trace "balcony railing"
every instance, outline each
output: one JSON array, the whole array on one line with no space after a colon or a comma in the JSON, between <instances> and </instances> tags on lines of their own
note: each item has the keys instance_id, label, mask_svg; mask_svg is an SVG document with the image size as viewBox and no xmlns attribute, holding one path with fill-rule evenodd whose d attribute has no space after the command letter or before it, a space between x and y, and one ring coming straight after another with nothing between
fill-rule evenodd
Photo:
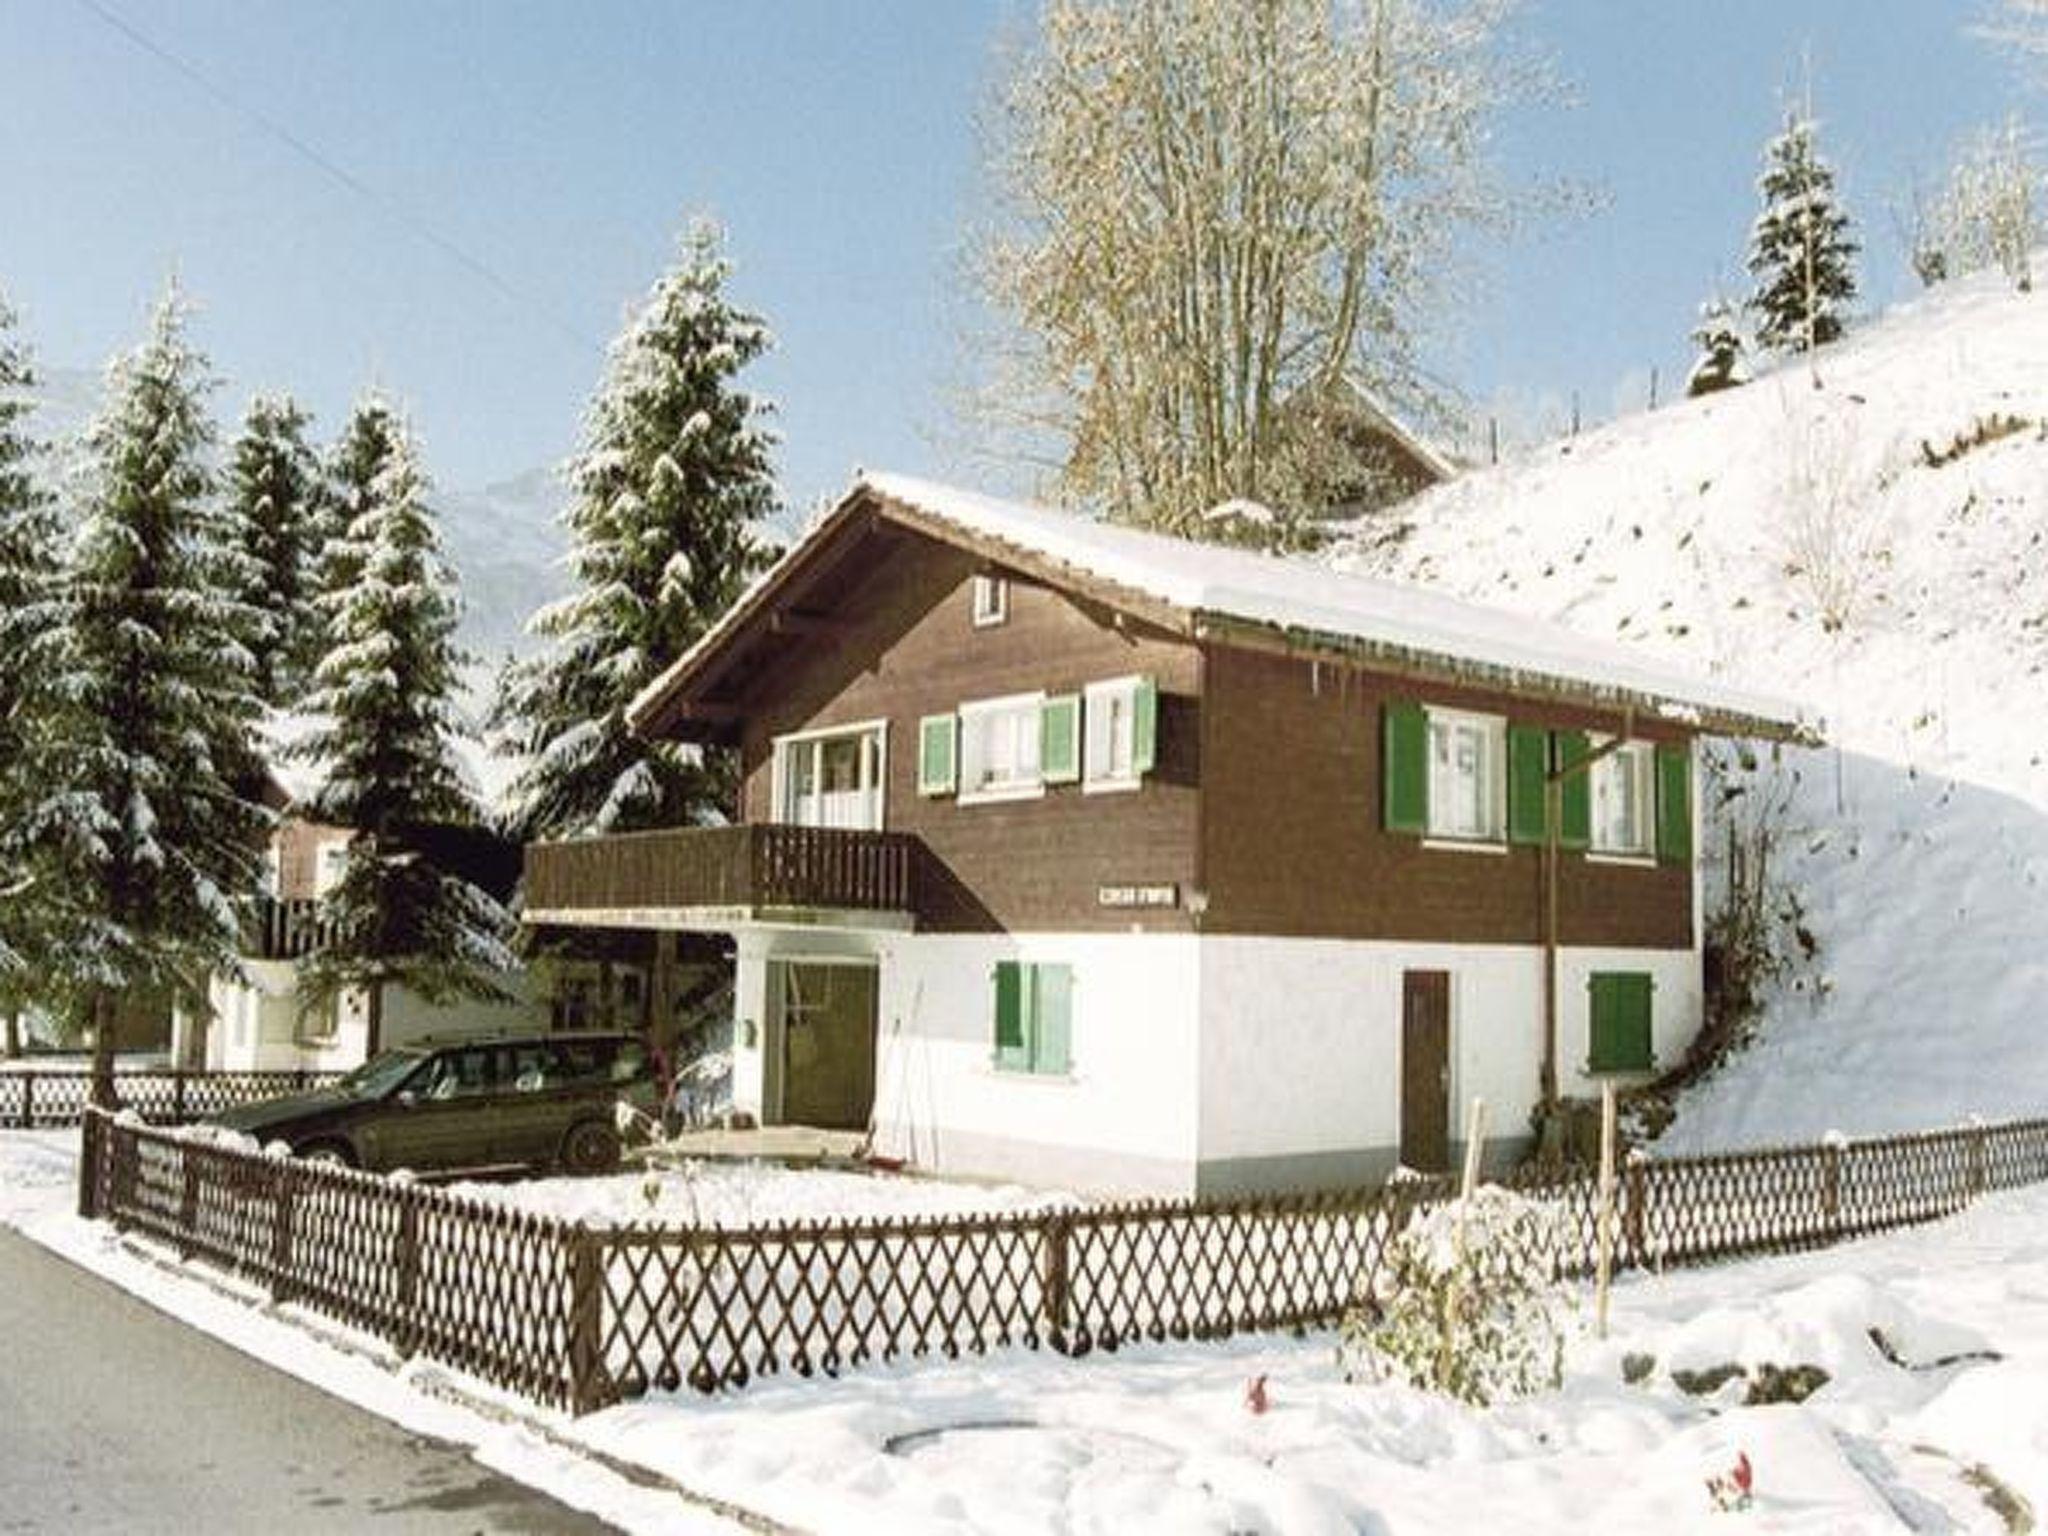
<instances>
[{"instance_id":1,"label":"balcony railing","mask_svg":"<svg viewBox=\"0 0 2048 1536\"><path fill-rule=\"evenodd\" d=\"M573 915L695 909L837 909L903 912L913 911L917 839L906 834L761 823L726 827L677 829L532 844L525 854L525 907L540 920L573 920Z\"/></svg>"},{"instance_id":2,"label":"balcony railing","mask_svg":"<svg viewBox=\"0 0 2048 1536\"><path fill-rule=\"evenodd\" d=\"M267 960L301 959L326 946L333 926L321 916L319 901L312 899L283 900L261 895L254 900L245 923L243 954L249 958Z\"/></svg>"}]
</instances>

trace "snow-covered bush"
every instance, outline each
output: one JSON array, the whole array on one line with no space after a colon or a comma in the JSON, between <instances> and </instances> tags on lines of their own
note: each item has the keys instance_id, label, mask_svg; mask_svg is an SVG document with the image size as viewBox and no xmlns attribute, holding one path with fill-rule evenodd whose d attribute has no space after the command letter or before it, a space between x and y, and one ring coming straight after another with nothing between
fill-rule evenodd
<instances>
[{"instance_id":1,"label":"snow-covered bush","mask_svg":"<svg viewBox=\"0 0 2048 1536\"><path fill-rule=\"evenodd\" d=\"M1555 1210L1496 1186L1483 1186L1469 1200L1448 1201L1423 1212L1391 1240L1368 1294L1344 1317L1338 1357L1348 1379L1401 1382L1482 1406L1554 1387L1561 1379L1563 1348L1559 1296L1553 1276L1563 1237Z\"/></svg>"}]
</instances>

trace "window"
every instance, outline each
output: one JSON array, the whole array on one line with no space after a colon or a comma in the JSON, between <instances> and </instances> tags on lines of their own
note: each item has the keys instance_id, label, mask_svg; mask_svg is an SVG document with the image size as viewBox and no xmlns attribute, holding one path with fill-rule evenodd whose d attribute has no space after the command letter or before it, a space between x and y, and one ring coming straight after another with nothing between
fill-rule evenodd
<instances>
[{"instance_id":1,"label":"window","mask_svg":"<svg viewBox=\"0 0 2048 1536\"><path fill-rule=\"evenodd\" d=\"M1593 1073L1647 1071L1654 1066L1652 1039L1654 979L1647 972L1595 972L1589 976L1589 1071Z\"/></svg>"},{"instance_id":2,"label":"window","mask_svg":"<svg viewBox=\"0 0 2048 1536\"><path fill-rule=\"evenodd\" d=\"M1006 621L1008 584L1005 578L989 575L977 575L972 578L972 624L978 628L1000 625Z\"/></svg>"},{"instance_id":3,"label":"window","mask_svg":"<svg viewBox=\"0 0 2048 1536\"><path fill-rule=\"evenodd\" d=\"M778 738L775 744L775 820L786 824L877 831L883 827L884 727L879 722L859 726Z\"/></svg>"},{"instance_id":4,"label":"window","mask_svg":"<svg viewBox=\"0 0 2048 1536\"><path fill-rule=\"evenodd\" d=\"M1654 789L1652 748L1646 742L1626 742L1595 762L1589 770L1591 806L1590 847L1596 853L1645 857L1652 853L1652 813Z\"/></svg>"},{"instance_id":5,"label":"window","mask_svg":"<svg viewBox=\"0 0 2048 1536\"><path fill-rule=\"evenodd\" d=\"M1482 842L1499 842L1503 839L1505 820L1505 721L1498 717L1432 710L1428 712L1428 780L1427 831L1433 837Z\"/></svg>"},{"instance_id":6,"label":"window","mask_svg":"<svg viewBox=\"0 0 2048 1536\"><path fill-rule=\"evenodd\" d=\"M959 712L959 797L962 802L1025 798L1042 794L1041 753L1041 693L963 704Z\"/></svg>"},{"instance_id":7,"label":"window","mask_svg":"<svg viewBox=\"0 0 2048 1536\"><path fill-rule=\"evenodd\" d=\"M314 894L316 898L326 898L342 883L346 866L348 845L345 840L330 840L319 843L316 857Z\"/></svg>"},{"instance_id":8,"label":"window","mask_svg":"<svg viewBox=\"0 0 2048 1536\"><path fill-rule=\"evenodd\" d=\"M1156 687L1150 678L1134 677L1088 685L1084 692L1085 753L1084 788L1095 791L1137 788L1144 773L1151 769L1156 728Z\"/></svg>"},{"instance_id":9,"label":"window","mask_svg":"<svg viewBox=\"0 0 2048 1536\"><path fill-rule=\"evenodd\" d=\"M1005 961L997 963L994 974L994 1056L998 1069L1040 1075L1065 1075L1071 1066L1072 968L1068 965Z\"/></svg>"}]
</instances>

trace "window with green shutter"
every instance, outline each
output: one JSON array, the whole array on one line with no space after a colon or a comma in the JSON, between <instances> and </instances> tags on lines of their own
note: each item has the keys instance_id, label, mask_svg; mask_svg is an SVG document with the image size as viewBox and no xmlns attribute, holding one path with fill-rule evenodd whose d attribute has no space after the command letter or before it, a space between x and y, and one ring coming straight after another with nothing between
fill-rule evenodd
<instances>
[{"instance_id":1,"label":"window with green shutter","mask_svg":"<svg viewBox=\"0 0 2048 1536\"><path fill-rule=\"evenodd\" d=\"M918 789L922 796L941 796L953 793L956 786L957 719L953 714L924 717L920 722Z\"/></svg>"},{"instance_id":2,"label":"window with green shutter","mask_svg":"<svg viewBox=\"0 0 2048 1536\"><path fill-rule=\"evenodd\" d=\"M1586 849L1591 842L1591 777L1589 769L1580 767L1590 755L1591 750L1586 733L1579 731L1560 731L1555 736L1558 770L1560 774L1560 814L1559 845L1568 849Z\"/></svg>"},{"instance_id":3,"label":"window with green shutter","mask_svg":"<svg viewBox=\"0 0 2048 1536\"><path fill-rule=\"evenodd\" d=\"M1656 754L1656 833L1658 858L1664 862L1690 863L1692 855L1691 760L1689 747L1657 747Z\"/></svg>"},{"instance_id":4,"label":"window with green shutter","mask_svg":"<svg viewBox=\"0 0 2048 1536\"><path fill-rule=\"evenodd\" d=\"M1156 762L1158 695L1156 680L1148 675L1137 679L1132 698L1133 717L1132 732L1132 770L1140 778L1153 771Z\"/></svg>"},{"instance_id":5,"label":"window with green shutter","mask_svg":"<svg viewBox=\"0 0 2048 1536\"><path fill-rule=\"evenodd\" d=\"M1046 699L1041 707L1040 722L1041 734L1040 757L1041 777L1046 784L1063 784L1077 782L1081 775L1081 700L1079 695L1062 695Z\"/></svg>"},{"instance_id":6,"label":"window with green shutter","mask_svg":"<svg viewBox=\"0 0 2048 1536\"><path fill-rule=\"evenodd\" d=\"M1508 833L1510 841L1519 844L1541 844L1545 837L1545 802L1549 752L1549 736L1540 728L1510 724L1508 732Z\"/></svg>"},{"instance_id":7,"label":"window with green shutter","mask_svg":"<svg viewBox=\"0 0 2048 1536\"><path fill-rule=\"evenodd\" d=\"M1043 1075L1065 1075L1071 1068L1073 972L1069 965L1000 961L994 968L994 1058L999 1069Z\"/></svg>"},{"instance_id":8,"label":"window with green shutter","mask_svg":"<svg viewBox=\"0 0 2048 1536\"><path fill-rule=\"evenodd\" d=\"M1388 703L1383 710L1383 809L1385 830L1419 836L1426 832L1428 823L1428 728L1426 711L1418 704L1402 701Z\"/></svg>"},{"instance_id":9,"label":"window with green shutter","mask_svg":"<svg viewBox=\"0 0 2048 1536\"><path fill-rule=\"evenodd\" d=\"M1652 1022L1653 976L1643 972L1595 972L1589 976L1589 1071L1593 1073L1647 1071L1654 1065Z\"/></svg>"}]
</instances>

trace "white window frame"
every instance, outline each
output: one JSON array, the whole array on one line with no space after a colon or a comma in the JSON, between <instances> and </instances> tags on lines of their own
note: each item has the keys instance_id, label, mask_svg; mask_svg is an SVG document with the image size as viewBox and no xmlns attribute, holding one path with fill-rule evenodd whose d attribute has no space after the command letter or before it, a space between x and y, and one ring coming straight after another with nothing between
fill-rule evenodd
<instances>
[{"instance_id":1,"label":"white window frame","mask_svg":"<svg viewBox=\"0 0 2048 1536\"><path fill-rule=\"evenodd\" d=\"M992 574L975 574L971 581L971 605L972 625L977 628L995 627L1006 623L1008 610L1008 580L1004 577Z\"/></svg>"},{"instance_id":2,"label":"white window frame","mask_svg":"<svg viewBox=\"0 0 2048 1536\"><path fill-rule=\"evenodd\" d=\"M862 786L870 797L872 826L851 830L883 830L886 826L888 727L887 719L874 719L855 723L818 728L779 736L773 739L771 769L771 817L776 823L789 824L793 807L789 803L788 778L790 754L804 749L821 754L824 742L842 738L873 738L873 755L863 754L863 766L871 764L872 781ZM814 777L822 781L822 756L813 766Z\"/></svg>"},{"instance_id":3,"label":"white window frame","mask_svg":"<svg viewBox=\"0 0 2048 1536\"><path fill-rule=\"evenodd\" d=\"M1427 842L1460 847L1505 848L1507 831L1507 776L1506 751L1507 719L1503 716L1429 706L1425 708L1428 794ZM1487 823L1475 831L1451 826L1439 817L1449 810L1451 798L1439 792L1437 740L1439 726L1455 729L1475 729L1482 732L1482 753L1479 766L1486 803Z\"/></svg>"},{"instance_id":4,"label":"white window frame","mask_svg":"<svg viewBox=\"0 0 2048 1536\"><path fill-rule=\"evenodd\" d=\"M1137 674L1088 684L1083 688L1083 712L1081 726L1084 794L1136 791L1142 787L1142 776L1135 770L1135 700L1144 676ZM1107 703L1120 698L1124 705L1128 730L1127 759L1123 772L1113 772L1113 764L1104 764L1098 746L1108 747L1106 738L1098 737L1096 721L1102 717L1107 727Z\"/></svg>"},{"instance_id":5,"label":"white window frame","mask_svg":"<svg viewBox=\"0 0 2048 1536\"><path fill-rule=\"evenodd\" d=\"M1588 768L1589 828L1588 856L1605 861L1632 863L1655 862L1655 780L1654 747L1649 741L1631 740L1623 742ZM1603 812L1615 775L1625 771L1633 777L1635 794L1636 841L1628 846L1605 838L1608 830ZM1589 736L1589 745L1596 751L1614 739L1610 736Z\"/></svg>"},{"instance_id":6,"label":"white window frame","mask_svg":"<svg viewBox=\"0 0 2048 1536\"><path fill-rule=\"evenodd\" d=\"M349 838L329 838L318 841L315 846L313 892L315 899L325 899L337 889L342 882L346 866Z\"/></svg>"},{"instance_id":7,"label":"white window frame","mask_svg":"<svg viewBox=\"0 0 2048 1536\"><path fill-rule=\"evenodd\" d=\"M1042 691L961 703L957 712L959 721L956 758L956 803L965 805L1014 801L1044 797L1043 762L1039 760L1041 723L1046 694ZM1029 717L1028 735L1034 772L1028 780L1022 777L990 787L979 787L969 768L979 756L977 734L981 721L1001 713Z\"/></svg>"}]
</instances>

